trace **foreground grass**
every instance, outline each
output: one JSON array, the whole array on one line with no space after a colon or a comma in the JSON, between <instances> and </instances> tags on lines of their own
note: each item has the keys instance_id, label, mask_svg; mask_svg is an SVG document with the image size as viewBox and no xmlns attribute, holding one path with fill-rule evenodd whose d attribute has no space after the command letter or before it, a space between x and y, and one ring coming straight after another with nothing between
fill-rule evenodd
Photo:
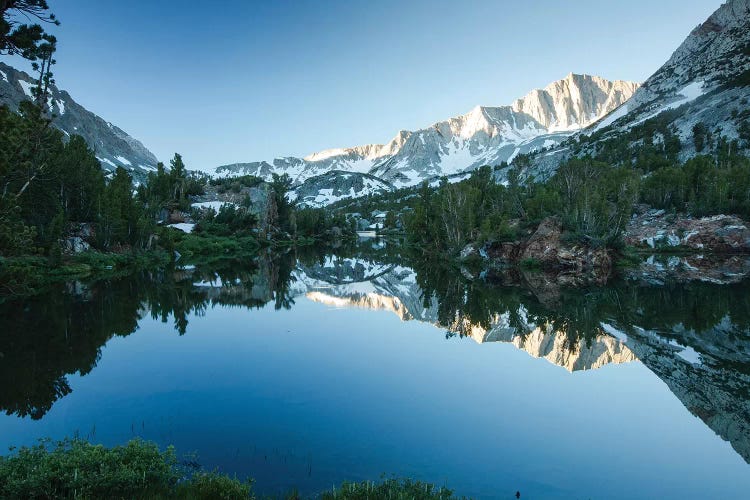
<instances>
[{"instance_id":1,"label":"foreground grass","mask_svg":"<svg viewBox=\"0 0 750 500\"><path fill-rule=\"evenodd\" d=\"M44 439L36 446L20 448L7 457L0 457L0 498L63 499L91 499L98 498L121 499L143 498L156 499L256 499L250 480L244 481L214 472L197 471L179 464L173 446L161 452L156 444L135 439L125 445L111 448L92 444L80 439L66 439L56 443ZM393 479L386 479L379 482L348 483L316 496L326 500L385 499L400 500L448 500L455 499L451 490L416 481ZM290 494L287 499L300 499L298 495Z\"/></svg>"},{"instance_id":2,"label":"foreground grass","mask_svg":"<svg viewBox=\"0 0 750 500\"><path fill-rule=\"evenodd\" d=\"M387 479L380 482L345 483L338 489L331 490L320 495L323 500L360 500L380 499L403 500L449 500L456 499L452 491L444 487L437 487L431 484L405 479Z\"/></svg>"},{"instance_id":3,"label":"foreground grass","mask_svg":"<svg viewBox=\"0 0 750 500\"><path fill-rule=\"evenodd\" d=\"M35 446L22 448L9 457L0 458L0 498L58 498L62 499L121 498L251 498L251 485L228 477L212 473L197 473L189 475L179 466L173 447L161 452L155 444L137 440L110 449L78 439L67 439L54 444L46 440Z\"/></svg>"}]
</instances>

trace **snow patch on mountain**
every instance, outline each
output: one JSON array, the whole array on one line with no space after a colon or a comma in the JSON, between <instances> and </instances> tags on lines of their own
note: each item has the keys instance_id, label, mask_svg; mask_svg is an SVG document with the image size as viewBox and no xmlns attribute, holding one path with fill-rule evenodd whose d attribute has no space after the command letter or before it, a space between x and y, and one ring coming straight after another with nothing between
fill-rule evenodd
<instances>
[{"instance_id":1,"label":"snow patch on mountain","mask_svg":"<svg viewBox=\"0 0 750 500\"><path fill-rule=\"evenodd\" d=\"M234 203L222 201L208 201L206 202L200 202L191 204L192 208L203 210L211 209L217 212L221 209L222 206L227 205L235 205Z\"/></svg>"},{"instance_id":2,"label":"snow patch on mountain","mask_svg":"<svg viewBox=\"0 0 750 500\"><path fill-rule=\"evenodd\" d=\"M32 90L35 85L34 84L34 83L23 80L18 80L18 84L20 85L23 90L24 94L33 99L34 95Z\"/></svg>"},{"instance_id":3,"label":"snow patch on mountain","mask_svg":"<svg viewBox=\"0 0 750 500\"><path fill-rule=\"evenodd\" d=\"M594 132L608 127L624 116L626 116L629 111L627 102L621 106L598 123L593 129Z\"/></svg>"},{"instance_id":4,"label":"snow patch on mountain","mask_svg":"<svg viewBox=\"0 0 750 500\"><path fill-rule=\"evenodd\" d=\"M115 163L110 160L109 159L97 156L96 158L101 162L109 165L114 168L118 167L117 166Z\"/></svg>"},{"instance_id":5,"label":"snow patch on mountain","mask_svg":"<svg viewBox=\"0 0 750 500\"><path fill-rule=\"evenodd\" d=\"M120 155L117 155L115 158L125 165L132 166L132 162L126 158Z\"/></svg>"},{"instance_id":6,"label":"snow patch on mountain","mask_svg":"<svg viewBox=\"0 0 750 500\"><path fill-rule=\"evenodd\" d=\"M694 82L688 85L680 91L678 93L677 99L667 104L665 104L652 113L645 116L628 125L630 126L634 126L653 118L665 111L679 108L679 107L692 101L705 94L704 82L700 81L701 82Z\"/></svg>"}]
</instances>

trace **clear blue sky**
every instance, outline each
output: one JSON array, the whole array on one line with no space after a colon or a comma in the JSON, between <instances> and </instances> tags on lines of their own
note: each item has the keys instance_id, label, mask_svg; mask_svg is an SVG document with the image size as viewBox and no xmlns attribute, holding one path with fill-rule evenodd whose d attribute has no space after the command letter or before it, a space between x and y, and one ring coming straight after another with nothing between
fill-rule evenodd
<instances>
[{"instance_id":1,"label":"clear blue sky","mask_svg":"<svg viewBox=\"0 0 750 500\"><path fill-rule=\"evenodd\" d=\"M321 149L387 141L400 129L417 129L469 110L476 105L502 105L571 72L595 74L608 78L642 81L662 65L688 33L720 5L722 0L573 0L484 0L344 1L232 0L201 2L178 0L49 0L63 24L54 30L59 40L55 79L81 104L132 134L163 160L180 151L190 168L207 169L224 163L305 155Z\"/></svg>"}]
</instances>

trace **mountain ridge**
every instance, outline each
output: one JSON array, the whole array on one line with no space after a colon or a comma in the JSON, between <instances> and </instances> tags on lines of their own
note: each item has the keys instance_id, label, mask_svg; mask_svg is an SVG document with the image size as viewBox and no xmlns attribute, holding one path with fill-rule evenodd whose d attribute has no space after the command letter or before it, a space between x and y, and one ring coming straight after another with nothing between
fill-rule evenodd
<instances>
[{"instance_id":1,"label":"mountain ridge","mask_svg":"<svg viewBox=\"0 0 750 500\"><path fill-rule=\"evenodd\" d=\"M640 84L632 82L607 80L600 77L571 73L563 79L553 82L543 89L536 89L507 106L476 106L467 113L441 121L415 131L399 131L392 140L384 144L369 144L347 148L335 148L309 154L303 158L285 157L272 160L218 166L215 171L217 175L234 175L251 174L267 179L275 173L289 175L297 186L309 179L334 170L373 175L396 187L412 186L434 178L468 172L483 164L495 165L511 160L518 154L549 147L560 142L576 131L600 119L630 98Z\"/></svg>"}]
</instances>

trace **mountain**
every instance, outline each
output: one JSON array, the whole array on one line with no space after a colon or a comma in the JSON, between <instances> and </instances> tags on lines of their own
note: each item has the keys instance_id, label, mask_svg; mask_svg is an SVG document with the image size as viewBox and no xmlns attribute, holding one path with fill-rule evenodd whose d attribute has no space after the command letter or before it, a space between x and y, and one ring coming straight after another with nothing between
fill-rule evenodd
<instances>
[{"instance_id":1,"label":"mountain","mask_svg":"<svg viewBox=\"0 0 750 500\"><path fill-rule=\"evenodd\" d=\"M132 173L135 179L143 179L149 170L154 170L158 160L143 144L118 127L89 111L74 101L69 93L53 85L50 89L49 108L54 117L51 124L68 136L76 134L82 136L100 161L103 169L112 171L118 166L124 167ZM20 101L32 99L31 89L35 84L35 79L26 73L0 62L0 104L6 105L13 110L17 110Z\"/></svg>"},{"instance_id":2,"label":"mountain","mask_svg":"<svg viewBox=\"0 0 750 500\"><path fill-rule=\"evenodd\" d=\"M649 130L637 131L637 127L654 118L663 129L671 131L680 141L679 158L683 161L708 150L695 145L693 127L701 123L713 138L725 137L729 142L738 139L738 144L746 153L750 152L750 113L747 106L750 101L750 0L731 0L725 3L704 22L693 30L665 64L654 73L634 94L631 99L608 116L580 133L592 138L577 149L571 149L568 143L544 155L535 157L533 174L539 177L547 176L559 163L572 154L596 156L606 148L607 143L625 139L633 147L644 140L658 142L660 137L645 137Z\"/></svg>"},{"instance_id":3,"label":"mountain","mask_svg":"<svg viewBox=\"0 0 750 500\"><path fill-rule=\"evenodd\" d=\"M549 85L545 89L535 90L508 106L496 107L477 106L466 114L436 123L430 127L416 131L400 131L388 144L374 144L350 148L325 150L303 158L289 157L266 161L226 165L216 168L217 175L236 175L251 174L267 179L273 174L288 174L296 184L300 185L309 179L335 170L358 174L369 174L394 187L412 186L426 180L468 172L482 165L495 165L511 160L519 154L554 146L575 132L599 120L628 100L639 86L635 83L622 81L612 82L595 76L570 74L565 78ZM353 196L361 196L362 192L353 192Z\"/></svg>"},{"instance_id":4,"label":"mountain","mask_svg":"<svg viewBox=\"0 0 750 500\"><path fill-rule=\"evenodd\" d=\"M553 83L542 90L534 90L523 98L516 101L512 106L514 112L530 115L550 132L567 132L581 129L607 115L633 96L639 87L636 83L621 81L612 82L595 76L569 74L565 79Z\"/></svg>"}]
</instances>

